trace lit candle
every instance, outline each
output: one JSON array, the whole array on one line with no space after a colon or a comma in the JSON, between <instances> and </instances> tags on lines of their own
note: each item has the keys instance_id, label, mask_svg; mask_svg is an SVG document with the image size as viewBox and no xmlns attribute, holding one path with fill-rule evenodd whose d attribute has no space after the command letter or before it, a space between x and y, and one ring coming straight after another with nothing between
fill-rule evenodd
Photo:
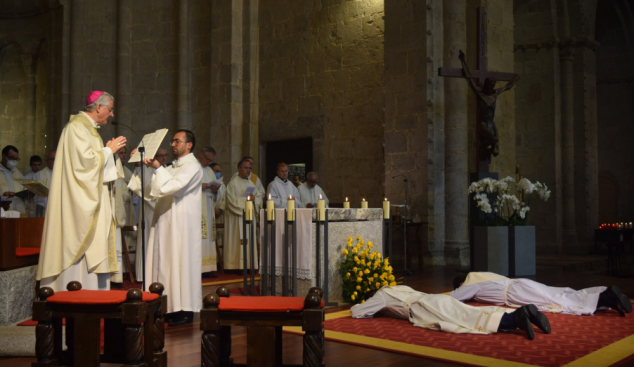
<instances>
[{"instance_id":1,"label":"lit candle","mask_svg":"<svg viewBox=\"0 0 634 367\"><path fill-rule=\"evenodd\" d=\"M348 197L346 197L344 202L343 204L343 208L346 209L350 209L350 203Z\"/></svg>"},{"instance_id":2,"label":"lit candle","mask_svg":"<svg viewBox=\"0 0 634 367\"><path fill-rule=\"evenodd\" d=\"M318 215L319 221L325 221L325 212L326 214L325 207L325 200L323 200L321 193L319 196L319 200L317 201L317 205Z\"/></svg>"},{"instance_id":3,"label":"lit candle","mask_svg":"<svg viewBox=\"0 0 634 367\"><path fill-rule=\"evenodd\" d=\"M274 215L275 211L274 202L271 198L271 196L269 193L266 208L267 206L267 220L270 221L274 220Z\"/></svg>"},{"instance_id":4,"label":"lit candle","mask_svg":"<svg viewBox=\"0 0 634 367\"><path fill-rule=\"evenodd\" d=\"M253 201L251 200L252 196L248 195L245 204L245 220L249 221L253 220Z\"/></svg>"},{"instance_id":5,"label":"lit candle","mask_svg":"<svg viewBox=\"0 0 634 367\"><path fill-rule=\"evenodd\" d=\"M629 222L629 228L632 229L633 227L632 228L633 223L631 222Z\"/></svg>"},{"instance_id":6,"label":"lit candle","mask_svg":"<svg viewBox=\"0 0 634 367\"><path fill-rule=\"evenodd\" d=\"M365 198L363 198L361 204L361 208L363 209L367 209L368 207L368 203Z\"/></svg>"},{"instance_id":7,"label":"lit candle","mask_svg":"<svg viewBox=\"0 0 634 367\"><path fill-rule=\"evenodd\" d=\"M385 198L383 203L384 219L389 219L390 217L390 203L387 198Z\"/></svg>"},{"instance_id":8,"label":"lit candle","mask_svg":"<svg viewBox=\"0 0 634 367\"><path fill-rule=\"evenodd\" d=\"M287 201L287 219L290 223L290 221L295 221L295 200L293 196L289 194L289 197Z\"/></svg>"}]
</instances>

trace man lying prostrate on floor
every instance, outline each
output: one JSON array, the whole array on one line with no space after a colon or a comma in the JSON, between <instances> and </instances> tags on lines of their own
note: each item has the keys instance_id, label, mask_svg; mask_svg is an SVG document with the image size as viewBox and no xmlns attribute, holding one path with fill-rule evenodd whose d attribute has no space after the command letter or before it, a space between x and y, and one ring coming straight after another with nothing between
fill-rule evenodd
<instances>
[{"instance_id":1,"label":"man lying prostrate on floor","mask_svg":"<svg viewBox=\"0 0 634 367\"><path fill-rule=\"evenodd\" d=\"M491 306L475 307L464 304L449 296L440 294L427 294L402 285L395 286L384 286L373 296L364 303L355 305L350 310L353 318L371 318L378 312L391 317L402 319L407 319L415 326L427 329L444 331L454 333L487 334L518 329L526 331L528 339L533 340L535 336L532 324L534 324L548 335L551 331L550 324L546 316L539 312L535 305L528 305L515 310Z\"/></svg>"},{"instance_id":2,"label":"man lying prostrate on floor","mask_svg":"<svg viewBox=\"0 0 634 367\"><path fill-rule=\"evenodd\" d=\"M628 297L620 292L619 288L615 286L607 287L596 287L588 288L577 291L570 288L552 287L527 279L511 279L494 273L482 272L471 272L467 275L460 275L454 279L454 291L448 295L460 301L476 300L480 302L518 307L529 304L535 304L541 312L563 313L577 315L590 315L601 308L612 308L617 310L621 316L632 312L632 306Z\"/></svg>"}]
</instances>

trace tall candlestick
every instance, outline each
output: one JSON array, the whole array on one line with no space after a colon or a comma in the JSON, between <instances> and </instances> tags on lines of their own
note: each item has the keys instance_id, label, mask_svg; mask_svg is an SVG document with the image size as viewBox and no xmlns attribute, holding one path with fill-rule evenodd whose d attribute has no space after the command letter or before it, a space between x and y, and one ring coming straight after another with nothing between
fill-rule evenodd
<instances>
[{"instance_id":1,"label":"tall candlestick","mask_svg":"<svg viewBox=\"0 0 634 367\"><path fill-rule=\"evenodd\" d=\"M287 219L290 223L290 221L295 221L295 201L294 196L290 195L287 201Z\"/></svg>"},{"instance_id":2,"label":"tall candlestick","mask_svg":"<svg viewBox=\"0 0 634 367\"><path fill-rule=\"evenodd\" d=\"M346 197L344 202L343 204L343 208L346 209L350 209L350 203L348 197Z\"/></svg>"},{"instance_id":3,"label":"tall candlestick","mask_svg":"<svg viewBox=\"0 0 634 367\"><path fill-rule=\"evenodd\" d=\"M317 205L318 215L319 221L325 221L325 212L326 214L325 207L325 200L323 200L321 193L319 196L319 200L317 201Z\"/></svg>"},{"instance_id":4,"label":"tall candlestick","mask_svg":"<svg viewBox=\"0 0 634 367\"><path fill-rule=\"evenodd\" d=\"M269 194L266 207L267 207L267 220L270 221L274 220L274 215L275 211L274 202L271 198L271 195Z\"/></svg>"},{"instance_id":5,"label":"tall candlestick","mask_svg":"<svg viewBox=\"0 0 634 367\"><path fill-rule=\"evenodd\" d=\"M361 208L363 209L367 209L368 207L368 203L365 198L363 198L361 204Z\"/></svg>"},{"instance_id":6,"label":"tall candlestick","mask_svg":"<svg viewBox=\"0 0 634 367\"><path fill-rule=\"evenodd\" d=\"M251 196L248 196L246 201L245 204L245 220L249 221L253 220L253 201L251 200Z\"/></svg>"},{"instance_id":7,"label":"tall candlestick","mask_svg":"<svg viewBox=\"0 0 634 367\"><path fill-rule=\"evenodd\" d=\"M383 203L384 219L389 219L390 217L390 203L387 198L385 198Z\"/></svg>"}]
</instances>

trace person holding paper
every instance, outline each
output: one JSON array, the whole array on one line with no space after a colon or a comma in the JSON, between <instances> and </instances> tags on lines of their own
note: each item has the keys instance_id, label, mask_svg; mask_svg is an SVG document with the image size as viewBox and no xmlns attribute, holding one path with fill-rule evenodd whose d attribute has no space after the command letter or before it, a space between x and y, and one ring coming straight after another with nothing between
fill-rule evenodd
<instances>
[{"instance_id":1,"label":"person holding paper","mask_svg":"<svg viewBox=\"0 0 634 367\"><path fill-rule=\"evenodd\" d=\"M84 289L93 290L110 290L110 273L117 271L114 225L109 184L119 178L123 177L123 172L113 157L126 143L126 138L122 136L109 140L105 147L98 130L100 126L107 124L110 117L114 117L114 98L108 93L101 91L93 91L87 96L85 110L72 116L62 131L57 150L60 154L60 160L57 160L53 170L44 225L37 276L43 287L50 287L55 291L65 290L69 281L79 281Z\"/></svg>"},{"instance_id":2,"label":"person holding paper","mask_svg":"<svg viewBox=\"0 0 634 367\"><path fill-rule=\"evenodd\" d=\"M0 194L10 200L11 200L10 210L14 210L23 213L26 211L25 205L22 199L14 195L17 193L24 190L22 183L24 179L23 175L17 168L17 163L19 160L19 150L14 146L8 145L2 149L2 160L0 166Z\"/></svg>"},{"instance_id":3,"label":"person holding paper","mask_svg":"<svg viewBox=\"0 0 634 367\"><path fill-rule=\"evenodd\" d=\"M242 159L238 164L238 174L233 176L227 187L226 198L225 227L224 240L224 250L223 257L225 269L230 270L243 269L242 253L242 249L241 245L243 240L242 226L243 220L243 209L244 211L247 196L254 195L256 199L254 207L256 214L259 208L258 197L262 197L264 193L258 191L255 184L249 179L252 167L250 162L246 159ZM250 264L250 258L248 258L246 263ZM249 234L248 240L253 241ZM259 261L255 261L256 267Z\"/></svg>"},{"instance_id":4,"label":"person holding paper","mask_svg":"<svg viewBox=\"0 0 634 367\"><path fill-rule=\"evenodd\" d=\"M205 147L198 155L203 174L202 185L202 265L201 270L203 278L211 278L216 277L211 272L217 270L217 258L215 244L215 238L213 237L215 212L214 207L213 195L211 191L211 184L214 180L215 176L212 170L209 166L215 157L213 147Z\"/></svg>"},{"instance_id":5,"label":"person holding paper","mask_svg":"<svg viewBox=\"0 0 634 367\"><path fill-rule=\"evenodd\" d=\"M274 203L276 209L286 209L288 198L291 194L295 199L295 206L299 208L299 192L295 186L288 178L288 165L283 162L278 164L277 171L277 175L274 179L268 186L267 194L270 196Z\"/></svg>"},{"instance_id":6,"label":"person holding paper","mask_svg":"<svg viewBox=\"0 0 634 367\"><path fill-rule=\"evenodd\" d=\"M191 323L193 319L193 312L198 312L202 305L201 266L201 218L202 214L201 198L202 192L201 188L203 172L195 156L191 153L195 146L195 136L190 130L179 130L170 142L175 159L170 167L164 168L158 160L146 158L144 164L155 171L151 183L151 190L145 195L156 200L156 205L148 242L145 277L146 282L161 282L165 287L165 294L168 300L166 321L171 325ZM132 181L139 180L139 177L133 177Z\"/></svg>"},{"instance_id":7,"label":"person holding paper","mask_svg":"<svg viewBox=\"0 0 634 367\"><path fill-rule=\"evenodd\" d=\"M213 195L214 200L214 204L216 223L225 223L222 215L226 207L226 187L222 174L221 166L217 163L212 163L210 166L214 173L216 181L212 182L211 191Z\"/></svg>"},{"instance_id":8,"label":"person holding paper","mask_svg":"<svg viewBox=\"0 0 634 367\"><path fill-rule=\"evenodd\" d=\"M253 182L260 196L256 196L255 200L256 206L260 205L264 199L263 196L266 192L262 183L260 179L256 174L251 171L249 174L248 179ZM250 163L251 167L254 167L254 162L253 158L249 156L246 156L242 158ZM259 215L259 211L256 211L256 215ZM238 176L238 173L235 173L234 176Z\"/></svg>"},{"instance_id":9,"label":"person holding paper","mask_svg":"<svg viewBox=\"0 0 634 367\"><path fill-rule=\"evenodd\" d=\"M322 199L325 200L325 205L328 207L329 201L325 193L319 185L317 185L318 181L319 181L318 176L315 172L309 172L306 176L306 182L300 185L298 188L301 200L301 207L306 208L312 208L317 206L317 202L319 199L320 195L322 195Z\"/></svg>"},{"instance_id":10,"label":"person holding paper","mask_svg":"<svg viewBox=\"0 0 634 367\"><path fill-rule=\"evenodd\" d=\"M35 181L40 183L47 188L50 188L51 177L56 153L56 150L50 150L46 157L46 167L41 168L41 157L38 166L37 163L37 158L34 162L34 157L40 158L36 156L31 157L31 165L32 171L23 177L25 181ZM43 217L45 213L48 197L46 196L36 196L35 201L36 204L35 217Z\"/></svg>"}]
</instances>

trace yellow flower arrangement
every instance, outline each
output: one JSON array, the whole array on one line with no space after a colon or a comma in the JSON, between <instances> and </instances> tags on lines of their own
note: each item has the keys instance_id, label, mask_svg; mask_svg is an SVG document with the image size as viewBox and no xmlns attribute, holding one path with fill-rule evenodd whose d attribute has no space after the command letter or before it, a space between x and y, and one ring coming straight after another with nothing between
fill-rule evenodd
<instances>
[{"instance_id":1,"label":"yellow flower arrangement","mask_svg":"<svg viewBox=\"0 0 634 367\"><path fill-rule=\"evenodd\" d=\"M360 236L356 236L356 244L353 244L353 237L348 237L347 243L342 252L342 259L339 265L340 273L343 279L342 283L344 300L353 304L363 303L378 289L386 285L396 285L395 278L392 272L393 270L387 258L383 259L380 253L372 250L374 244L370 241L364 242Z\"/></svg>"}]
</instances>

